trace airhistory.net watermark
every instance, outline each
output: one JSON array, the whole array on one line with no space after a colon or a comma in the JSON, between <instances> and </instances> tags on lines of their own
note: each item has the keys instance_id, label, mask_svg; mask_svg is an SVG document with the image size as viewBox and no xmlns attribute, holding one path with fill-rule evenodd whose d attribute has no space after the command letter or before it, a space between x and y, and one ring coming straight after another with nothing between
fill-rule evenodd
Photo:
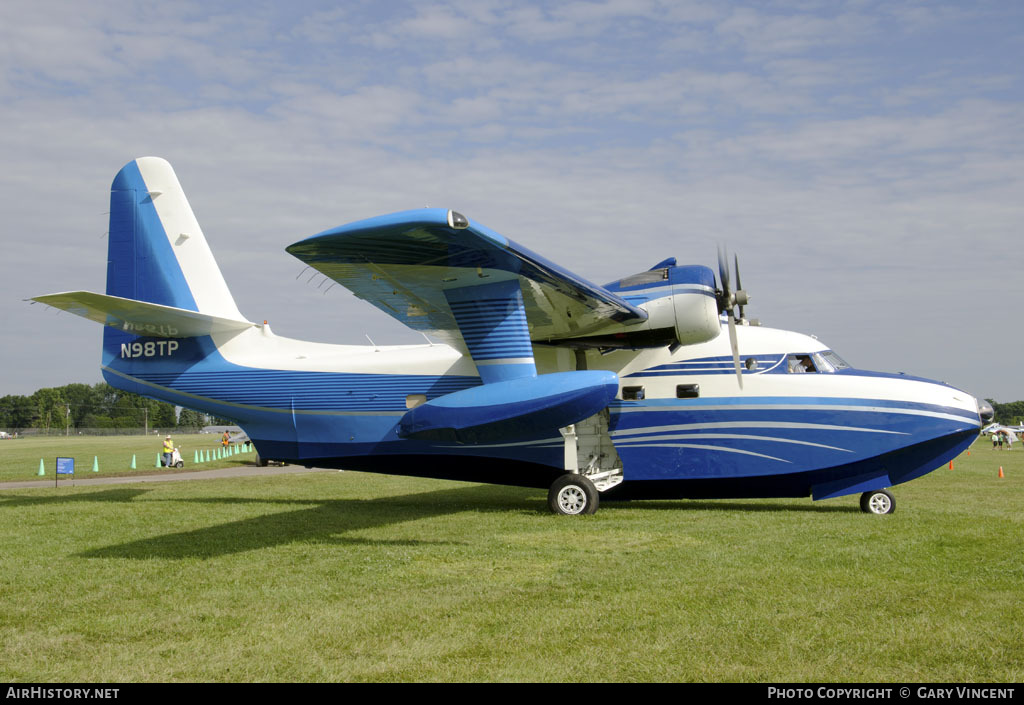
<instances>
[{"instance_id":1,"label":"airhistory.net watermark","mask_svg":"<svg viewBox=\"0 0 1024 705\"><path fill-rule=\"evenodd\" d=\"M5 698L10 699L114 699L118 698L119 688L69 688L47 687L22 687L8 686L5 692Z\"/></svg>"}]
</instances>

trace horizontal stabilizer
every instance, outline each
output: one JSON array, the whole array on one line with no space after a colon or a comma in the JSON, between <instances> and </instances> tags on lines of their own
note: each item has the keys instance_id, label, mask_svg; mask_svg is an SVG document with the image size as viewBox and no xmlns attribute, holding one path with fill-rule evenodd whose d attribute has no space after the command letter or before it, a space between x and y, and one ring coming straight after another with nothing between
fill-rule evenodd
<instances>
[{"instance_id":1,"label":"horizontal stabilizer","mask_svg":"<svg viewBox=\"0 0 1024 705\"><path fill-rule=\"evenodd\" d=\"M413 408L403 416L399 426L399 435L406 438L463 443L488 443L557 434L558 429L592 416L608 406L618 393L618 377L614 372L598 370L583 371L579 370L487 384L444 395Z\"/></svg>"},{"instance_id":2,"label":"horizontal stabilizer","mask_svg":"<svg viewBox=\"0 0 1024 705\"><path fill-rule=\"evenodd\" d=\"M222 318L185 309L85 291L59 293L33 297L33 300L135 335L171 338L183 338L239 331L255 326L253 322L237 319Z\"/></svg>"}]
</instances>

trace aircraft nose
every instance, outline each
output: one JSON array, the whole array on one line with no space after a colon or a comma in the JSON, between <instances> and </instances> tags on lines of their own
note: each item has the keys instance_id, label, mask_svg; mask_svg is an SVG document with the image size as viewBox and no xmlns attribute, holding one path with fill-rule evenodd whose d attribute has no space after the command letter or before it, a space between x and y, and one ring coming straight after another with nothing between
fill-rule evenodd
<instances>
[{"instance_id":1,"label":"aircraft nose","mask_svg":"<svg viewBox=\"0 0 1024 705\"><path fill-rule=\"evenodd\" d=\"M994 417L994 409L989 403L983 400L978 400L978 410L979 416L982 422L985 423L991 422Z\"/></svg>"}]
</instances>

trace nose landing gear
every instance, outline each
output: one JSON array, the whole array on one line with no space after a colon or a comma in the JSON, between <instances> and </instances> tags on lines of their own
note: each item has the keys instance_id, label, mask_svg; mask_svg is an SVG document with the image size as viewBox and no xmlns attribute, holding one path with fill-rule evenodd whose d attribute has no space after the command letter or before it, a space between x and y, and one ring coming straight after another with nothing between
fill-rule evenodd
<instances>
[{"instance_id":1,"label":"nose landing gear","mask_svg":"<svg viewBox=\"0 0 1024 705\"><path fill-rule=\"evenodd\" d=\"M861 510L866 513L881 515L894 513L895 505L895 501L893 495L886 490L875 490L861 494L860 503Z\"/></svg>"}]
</instances>

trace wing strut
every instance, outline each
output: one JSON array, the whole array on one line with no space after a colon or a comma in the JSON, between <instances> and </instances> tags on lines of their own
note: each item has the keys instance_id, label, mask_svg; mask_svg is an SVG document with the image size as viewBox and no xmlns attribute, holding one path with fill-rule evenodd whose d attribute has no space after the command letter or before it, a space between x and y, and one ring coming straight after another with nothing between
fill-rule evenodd
<instances>
[{"instance_id":1,"label":"wing strut","mask_svg":"<svg viewBox=\"0 0 1024 705\"><path fill-rule=\"evenodd\" d=\"M503 281L446 290L445 296L470 354L474 360L484 384L536 376L536 369L521 289L517 278Z\"/></svg>"}]
</instances>

